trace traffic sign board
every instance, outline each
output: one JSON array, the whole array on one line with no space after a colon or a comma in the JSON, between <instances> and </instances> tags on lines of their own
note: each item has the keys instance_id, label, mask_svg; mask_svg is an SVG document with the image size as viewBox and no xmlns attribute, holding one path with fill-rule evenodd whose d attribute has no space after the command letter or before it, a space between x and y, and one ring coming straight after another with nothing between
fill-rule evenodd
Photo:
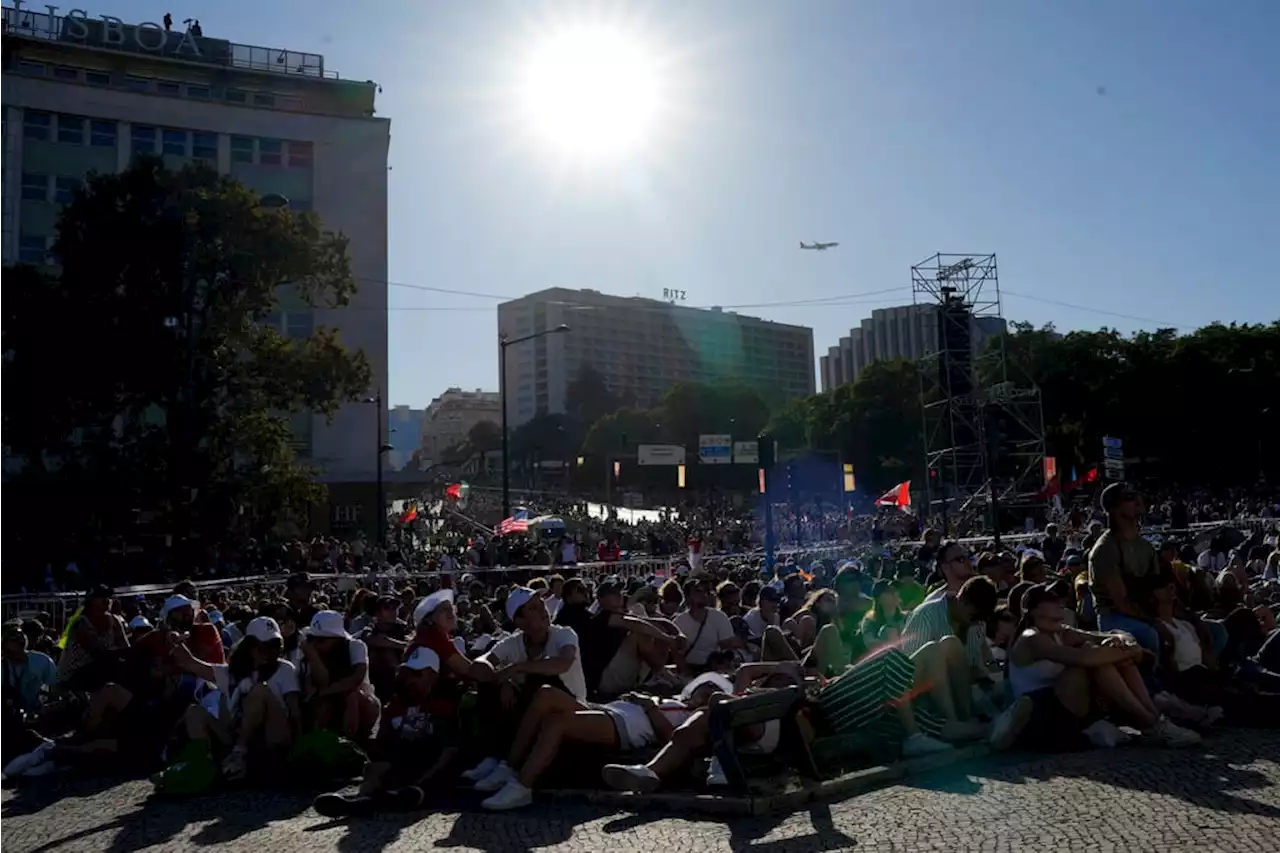
<instances>
[{"instance_id":1,"label":"traffic sign board","mask_svg":"<svg viewBox=\"0 0 1280 853\"><path fill-rule=\"evenodd\" d=\"M1103 451L1104 459L1108 461L1114 461L1118 460L1122 461L1124 457L1123 452L1123 448L1117 447L1104 446Z\"/></svg>"}]
</instances>

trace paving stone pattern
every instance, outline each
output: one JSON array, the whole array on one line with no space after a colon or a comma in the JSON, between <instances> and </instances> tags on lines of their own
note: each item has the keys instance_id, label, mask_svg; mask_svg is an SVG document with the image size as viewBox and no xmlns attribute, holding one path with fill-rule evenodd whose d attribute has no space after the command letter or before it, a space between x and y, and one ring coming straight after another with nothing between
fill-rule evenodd
<instances>
[{"instance_id":1,"label":"paving stone pattern","mask_svg":"<svg viewBox=\"0 0 1280 853\"><path fill-rule=\"evenodd\" d=\"M820 805L793 815L725 820L692 818L661 812L609 812L584 804L542 803L521 812L490 814L458 802L439 812L389 816L348 823L328 821L309 808L309 797L292 793L242 791L179 802L149 800L150 783L86 779L34 780L3 793L2 834L5 853L124 853L191 850L371 853L379 851L550 851L674 853L716 851L779 853L848 850L885 851L1160 851L1275 851L1280 840L1280 732L1224 732L1192 752L1135 747L1054 757L985 759L840 802Z\"/></svg>"}]
</instances>

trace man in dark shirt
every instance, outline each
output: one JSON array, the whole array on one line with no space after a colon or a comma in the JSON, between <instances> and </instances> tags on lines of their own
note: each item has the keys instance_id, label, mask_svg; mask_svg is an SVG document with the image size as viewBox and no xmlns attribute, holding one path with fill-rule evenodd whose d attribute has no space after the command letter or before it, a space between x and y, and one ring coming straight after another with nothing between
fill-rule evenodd
<instances>
[{"instance_id":1,"label":"man in dark shirt","mask_svg":"<svg viewBox=\"0 0 1280 853\"><path fill-rule=\"evenodd\" d=\"M1113 483L1104 489L1101 496L1102 507L1108 518L1108 525L1089 552L1089 582L1098 616L1099 629L1105 632L1121 631L1130 635L1158 660L1160 653L1159 634L1154 626L1150 606L1151 587L1159 574L1158 554L1152 544L1141 536L1139 523L1144 511L1141 495L1124 483Z\"/></svg>"}]
</instances>

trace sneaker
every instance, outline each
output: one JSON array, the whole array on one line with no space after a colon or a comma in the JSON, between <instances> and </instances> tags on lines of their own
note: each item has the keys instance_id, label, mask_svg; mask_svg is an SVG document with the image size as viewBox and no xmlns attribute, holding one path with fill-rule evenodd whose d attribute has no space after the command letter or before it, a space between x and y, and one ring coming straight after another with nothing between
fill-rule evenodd
<instances>
[{"instance_id":1,"label":"sneaker","mask_svg":"<svg viewBox=\"0 0 1280 853\"><path fill-rule=\"evenodd\" d=\"M425 793L420 787L411 785L400 789L386 792L382 799L382 805L388 810L401 812L414 811L421 807L425 799Z\"/></svg>"},{"instance_id":2,"label":"sneaker","mask_svg":"<svg viewBox=\"0 0 1280 853\"><path fill-rule=\"evenodd\" d=\"M221 766L223 776L226 781L237 781L243 779L247 774L247 756L244 750L237 748L231 751L224 760Z\"/></svg>"},{"instance_id":3,"label":"sneaker","mask_svg":"<svg viewBox=\"0 0 1280 853\"><path fill-rule=\"evenodd\" d=\"M710 761L706 782L709 787L727 787L729 782L718 757L712 757Z\"/></svg>"},{"instance_id":4,"label":"sneaker","mask_svg":"<svg viewBox=\"0 0 1280 853\"><path fill-rule=\"evenodd\" d=\"M1022 696L998 716L993 723L989 738L989 745L997 751L1003 751L1009 749L1015 742L1029 721L1033 710L1033 702L1028 696Z\"/></svg>"},{"instance_id":5,"label":"sneaker","mask_svg":"<svg viewBox=\"0 0 1280 853\"><path fill-rule=\"evenodd\" d=\"M50 753L54 746L54 741L45 741L37 747L12 759L3 769L3 776L12 777L26 775L29 770L48 761Z\"/></svg>"},{"instance_id":6,"label":"sneaker","mask_svg":"<svg viewBox=\"0 0 1280 853\"><path fill-rule=\"evenodd\" d=\"M491 793L498 791L508 783L516 778L515 772L506 761L502 761L494 768L492 772L475 783L474 789L481 792Z\"/></svg>"},{"instance_id":7,"label":"sneaker","mask_svg":"<svg viewBox=\"0 0 1280 853\"><path fill-rule=\"evenodd\" d=\"M1148 737L1162 741L1166 746L1175 747L1189 746L1201 743L1203 739L1197 732L1177 725L1163 715L1158 722L1144 733Z\"/></svg>"},{"instance_id":8,"label":"sneaker","mask_svg":"<svg viewBox=\"0 0 1280 853\"><path fill-rule=\"evenodd\" d=\"M375 803L372 797L355 793L350 794L332 793L327 793L317 796L313 802L313 807L317 813L324 817L331 818L354 817L365 817L372 816L375 810Z\"/></svg>"},{"instance_id":9,"label":"sneaker","mask_svg":"<svg viewBox=\"0 0 1280 853\"><path fill-rule=\"evenodd\" d=\"M1117 726L1105 719L1099 719L1089 726L1085 728L1082 732L1094 746L1105 748L1113 748L1128 741L1130 736Z\"/></svg>"},{"instance_id":10,"label":"sneaker","mask_svg":"<svg viewBox=\"0 0 1280 853\"><path fill-rule=\"evenodd\" d=\"M477 782L483 779L495 770L501 761L495 757L486 757L475 767L460 774L461 778L471 782Z\"/></svg>"},{"instance_id":11,"label":"sneaker","mask_svg":"<svg viewBox=\"0 0 1280 853\"><path fill-rule=\"evenodd\" d=\"M660 787L661 781L657 774L646 765L632 765L606 764L602 772L604 783L614 790L644 793L649 793Z\"/></svg>"},{"instance_id":12,"label":"sneaker","mask_svg":"<svg viewBox=\"0 0 1280 853\"><path fill-rule=\"evenodd\" d=\"M916 732L905 738L902 744L902 755L906 758L917 757L944 752L954 751L954 747L950 744L934 738L920 732Z\"/></svg>"},{"instance_id":13,"label":"sneaker","mask_svg":"<svg viewBox=\"0 0 1280 853\"><path fill-rule=\"evenodd\" d=\"M524 807L532 804L532 791L520 783L518 779L512 777L492 796L482 801L481 806L486 809L493 810L506 810Z\"/></svg>"}]
</instances>

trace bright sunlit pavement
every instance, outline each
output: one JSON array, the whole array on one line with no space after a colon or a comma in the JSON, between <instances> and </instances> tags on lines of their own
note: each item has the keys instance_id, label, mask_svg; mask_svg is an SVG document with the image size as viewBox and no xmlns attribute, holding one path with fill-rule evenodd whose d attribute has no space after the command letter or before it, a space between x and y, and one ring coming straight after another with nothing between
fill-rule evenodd
<instances>
[{"instance_id":1,"label":"bright sunlit pavement","mask_svg":"<svg viewBox=\"0 0 1280 853\"><path fill-rule=\"evenodd\" d=\"M599 161L616 160L644 148L654 132L662 98L658 57L620 27L603 24L570 26L541 34L519 70L518 93L521 119L533 135L563 155L580 160Z\"/></svg>"}]
</instances>

